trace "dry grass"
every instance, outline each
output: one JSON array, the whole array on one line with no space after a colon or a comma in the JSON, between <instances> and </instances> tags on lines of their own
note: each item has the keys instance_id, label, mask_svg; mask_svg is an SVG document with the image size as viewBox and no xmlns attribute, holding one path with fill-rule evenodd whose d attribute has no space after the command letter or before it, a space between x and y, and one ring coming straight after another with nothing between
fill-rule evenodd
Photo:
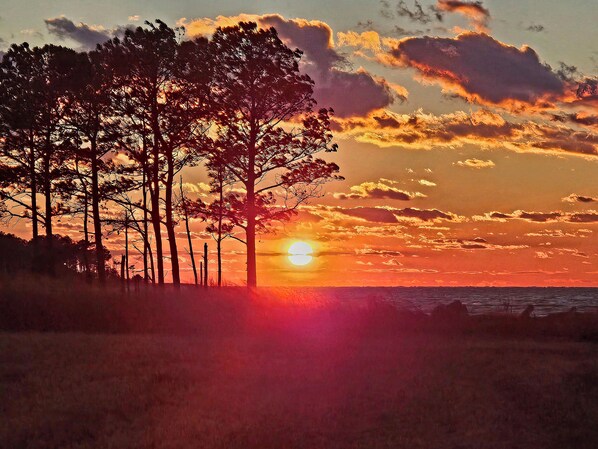
<instances>
[{"instance_id":1,"label":"dry grass","mask_svg":"<svg viewBox=\"0 0 598 449\"><path fill-rule=\"evenodd\" d=\"M280 332L228 337L56 334L22 333L0 335L0 376L1 400L0 445L4 448L343 448L597 448L598 441L598 347L589 343L495 340L417 335L356 337L337 330L313 332Z\"/></svg>"},{"instance_id":2,"label":"dry grass","mask_svg":"<svg viewBox=\"0 0 598 449\"><path fill-rule=\"evenodd\" d=\"M512 317L474 317L445 322L415 314L403 313L381 303L330 304L325 298L299 298L286 291L275 298L247 297L240 288L206 294L190 288L177 294L170 290L122 294L117 285L103 291L78 283L25 279L6 280L0 287L0 376L0 448L10 449L121 448L326 448L504 448L581 449L598 448L598 345L575 330L582 325L594 331L595 317L588 316L522 321Z\"/></svg>"}]
</instances>

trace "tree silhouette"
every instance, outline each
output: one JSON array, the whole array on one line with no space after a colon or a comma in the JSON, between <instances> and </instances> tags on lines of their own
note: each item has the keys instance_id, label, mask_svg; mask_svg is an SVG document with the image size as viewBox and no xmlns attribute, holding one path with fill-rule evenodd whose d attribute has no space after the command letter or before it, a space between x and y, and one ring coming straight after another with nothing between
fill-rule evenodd
<instances>
[{"instance_id":1,"label":"tree silhouette","mask_svg":"<svg viewBox=\"0 0 598 449\"><path fill-rule=\"evenodd\" d=\"M105 50L100 49L84 54L76 78L76 85L71 98L72 106L65 120L65 127L76 144L74 158L77 163L71 179L78 180L82 191L82 195L86 207L89 197L91 202L98 279L101 283L105 283L104 248L102 238L102 224L100 212L100 204L105 198L101 189L102 174L110 171L111 166L104 161L105 156L110 152L115 150L115 144L122 136L121 118L114 112L112 91L114 87L114 70ZM87 168L88 172L83 172L83 165ZM88 215L85 208L85 221Z\"/></svg>"},{"instance_id":2,"label":"tree silhouette","mask_svg":"<svg viewBox=\"0 0 598 449\"><path fill-rule=\"evenodd\" d=\"M109 254L104 240L123 227L128 240L130 230L142 236L143 250L135 246L142 240L130 239L132 246L143 255L145 279L149 279L148 257L153 281L163 285L165 276L162 230L166 230L174 285L180 285L180 273L176 231L181 217L185 220L189 247L193 252L189 218L202 217L216 242L218 261L218 285L222 285L222 243L228 236L247 244L247 286L256 286L256 234L268 231L272 222L288 220L305 201L321 193L322 183L340 178L338 165L316 157L316 153L337 151L330 130L330 109L315 109L312 79L300 72L301 51L287 48L273 29L259 29L254 22L218 29L210 41L204 38L184 40L184 30L157 21L125 32L123 37L109 40L92 51L80 53L54 44L31 48L27 43L11 46L0 62L0 219L30 219L32 228L32 243L25 245L9 239L6 247L23 248L27 263L53 271L85 272L89 280L94 270L102 284L112 271L106 265ZM213 198L208 204L181 196L179 204L174 189L175 178L184 168L205 163ZM54 217L60 215L83 216L83 240L77 243L54 235ZM204 258L203 280L206 284L207 262ZM45 227L45 238L40 237L40 224ZM244 238L233 231L238 228L244 230Z\"/></svg>"},{"instance_id":3,"label":"tree silhouette","mask_svg":"<svg viewBox=\"0 0 598 449\"><path fill-rule=\"evenodd\" d=\"M287 220L301 203L319 194L322 183L338 178L338 165L314 157L315 153L336 151L337 147L333 144L329 118L330 110L324 109L314 112L313 81L298 70L302 51L289 49L279 38L275 29L258 29L256 23L242 23L237 26L220 28L216 31L211 42L214 61L214 100L218 107L214 120L218 126L217 147L220 151L222 162L245 191L244 195L235 199L241 218L236 224L245 230L247 250L247 285L254 288L257 284L256 261L256 232L263 229L274 220Z\"/></svg>"},{"instance_id":4,"label":"tree silhouette","mask_svg":"<svg viewBox=\"0 0 598 449\"><path fill-rule=\"evenodd\" d=\"M4 133L3 157L13 169L12 184L3 195L30 212L33 220L34 238L38 235L37 222L37 193L43 194L45 202L43 221L46 231L47 243L50 253L47 266L50 273L54 272L54 265L52 257L53 216L67 212L55 194L55 182L64 175L63 164L68 156L69 141L65 138L62 120L72 106L67 93L73 89L75 77L80 57L74 50L54 45L31 48L25 43L19 46L14 44L3 58L1 79L2 83L1 94L3 98L2 118ZM24 176L28 178L29 190L29 204L20 200ZM26 146L29 151L24 159L14 155L15 149L17 155L25 151Z\"/></svg>"},{"instance_id":5,"label":"tree silhouette","mask_svg":"<svg viewBox=\"0 0 598 449\"><path fill-rule=\"evenodd\" d=\"M173 284L178 285L180 281L173 201L175 176L183 167L198 164L207 140L207 100L209 91L210 69L207 39L179 42L179 29L172 29L159 20L155 25L146 21L147 28L128 30L122 40L115 39L104 46L111 53L122 84L117 101L122 114L127 117L128 130L137 137L137 141L123 146L134 159L143 160L147 167L151 209L151 218L155 236L159 283L164 284L164 274L161 229L162 216L161 199L164 203L164 222L168 237L172 267ZM159 194L163 187L164 193L163 197Z\"/></svg>"}]
</instances>

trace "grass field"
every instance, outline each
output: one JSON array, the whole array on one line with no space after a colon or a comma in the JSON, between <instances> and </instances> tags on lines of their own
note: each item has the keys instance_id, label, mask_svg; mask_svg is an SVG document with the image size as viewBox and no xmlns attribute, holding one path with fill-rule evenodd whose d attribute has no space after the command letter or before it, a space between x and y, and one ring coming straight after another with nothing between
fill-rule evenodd
<instances>
[{"instance_id":1,"label":"grass field","mask_svg":"<svg viewBox=\"0 0 598 449\"><path fill-rule=\"evenodd\" d=\"M260 335L208 338L191 336L7 333L0 335L0 415L0 443L3 448L487 448L596 448L598 444L598 350L597 344L553 341L522 341L416 335L359 337L323 332L305 334L276 332Z\"/></svg>"},{"instance_id":2,"label":"grass field","mask_svg":"<svg viewBox=\"0 0 598 449\"><path fill-rule=\"evenodd\" d=\"M242 289L202 292L195 290L124 293L116 286L101 290L76 283L67 284L48 280L9 279L0 284L0 445L1 449L138 448L307 448L348 448L595 449L598 445L598 373L597 316L579 314L524 320L512 316L439 318L401 312L378 302L346 305L282 294L273 299L246 296Z\"/></svg>"}]
</instances>

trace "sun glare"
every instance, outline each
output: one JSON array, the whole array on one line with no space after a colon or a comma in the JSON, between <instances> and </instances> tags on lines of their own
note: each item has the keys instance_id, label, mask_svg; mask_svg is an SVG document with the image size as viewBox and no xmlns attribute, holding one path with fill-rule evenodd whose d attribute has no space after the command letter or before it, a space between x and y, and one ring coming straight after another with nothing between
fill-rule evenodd
<instances>
[{"instance_id":1,"label":"sun glare","mask_svg":"<svg viewBox=\"0 0 598 449\"><path fill-rule=\"evenodd\" d=\"M288 252L288 257L290 262L294 265L299 266L303 266L308 264L312 261L313 257L313 250L311 246L305 242L300 241L294 243L289 247Z\"/></svg>"}]
</instances>

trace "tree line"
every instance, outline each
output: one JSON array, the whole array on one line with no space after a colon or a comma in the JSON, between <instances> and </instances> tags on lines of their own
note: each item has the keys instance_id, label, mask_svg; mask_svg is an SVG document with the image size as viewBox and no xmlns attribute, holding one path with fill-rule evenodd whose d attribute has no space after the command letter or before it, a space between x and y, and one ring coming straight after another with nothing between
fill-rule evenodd
<instances>
[{"instance_id":1,"label":"tree line","mask_svg":"<svg viewBox=\"0 0 598 449\"><path fill-rule=\"evenodd\" d=\"M247 286L256 286L256 234L267 231L273 222L288 220L302 203L319 194L323 183L338 178L339 166L316 156L321 152L337 151L330 128L331 109L317 109L313 94L314 82L300 70L301 51L288 48L273 29L261 29L249 22L217 29L210 38L185 39L183 28L171 28L160 20L125 32L124 36L99 44L93 51L83 52L51 44L40 47L12 44L0 63L0 198L3 218L29 220L32 232L32 268L56 274L54 221L60 219L83 230L83 246L92 251L94 262L87 261L86 272L105 283L107 252L103 238L108 232L135 232L142 242L143 276L146 281L165 284L165 252L169 254L173 284L180 285L179 249L177 245L177 225L184 223L194 270L190 219L206 220L206 230L213 235L217 246L219 285L221 281L221 242L229 236L244 243L247 249ZM194 166L204 167L210 181L211 203L191 198L184 192L181 170ZM42 241L46 256L41 263Z\"/></svg>"}]
</instances>

